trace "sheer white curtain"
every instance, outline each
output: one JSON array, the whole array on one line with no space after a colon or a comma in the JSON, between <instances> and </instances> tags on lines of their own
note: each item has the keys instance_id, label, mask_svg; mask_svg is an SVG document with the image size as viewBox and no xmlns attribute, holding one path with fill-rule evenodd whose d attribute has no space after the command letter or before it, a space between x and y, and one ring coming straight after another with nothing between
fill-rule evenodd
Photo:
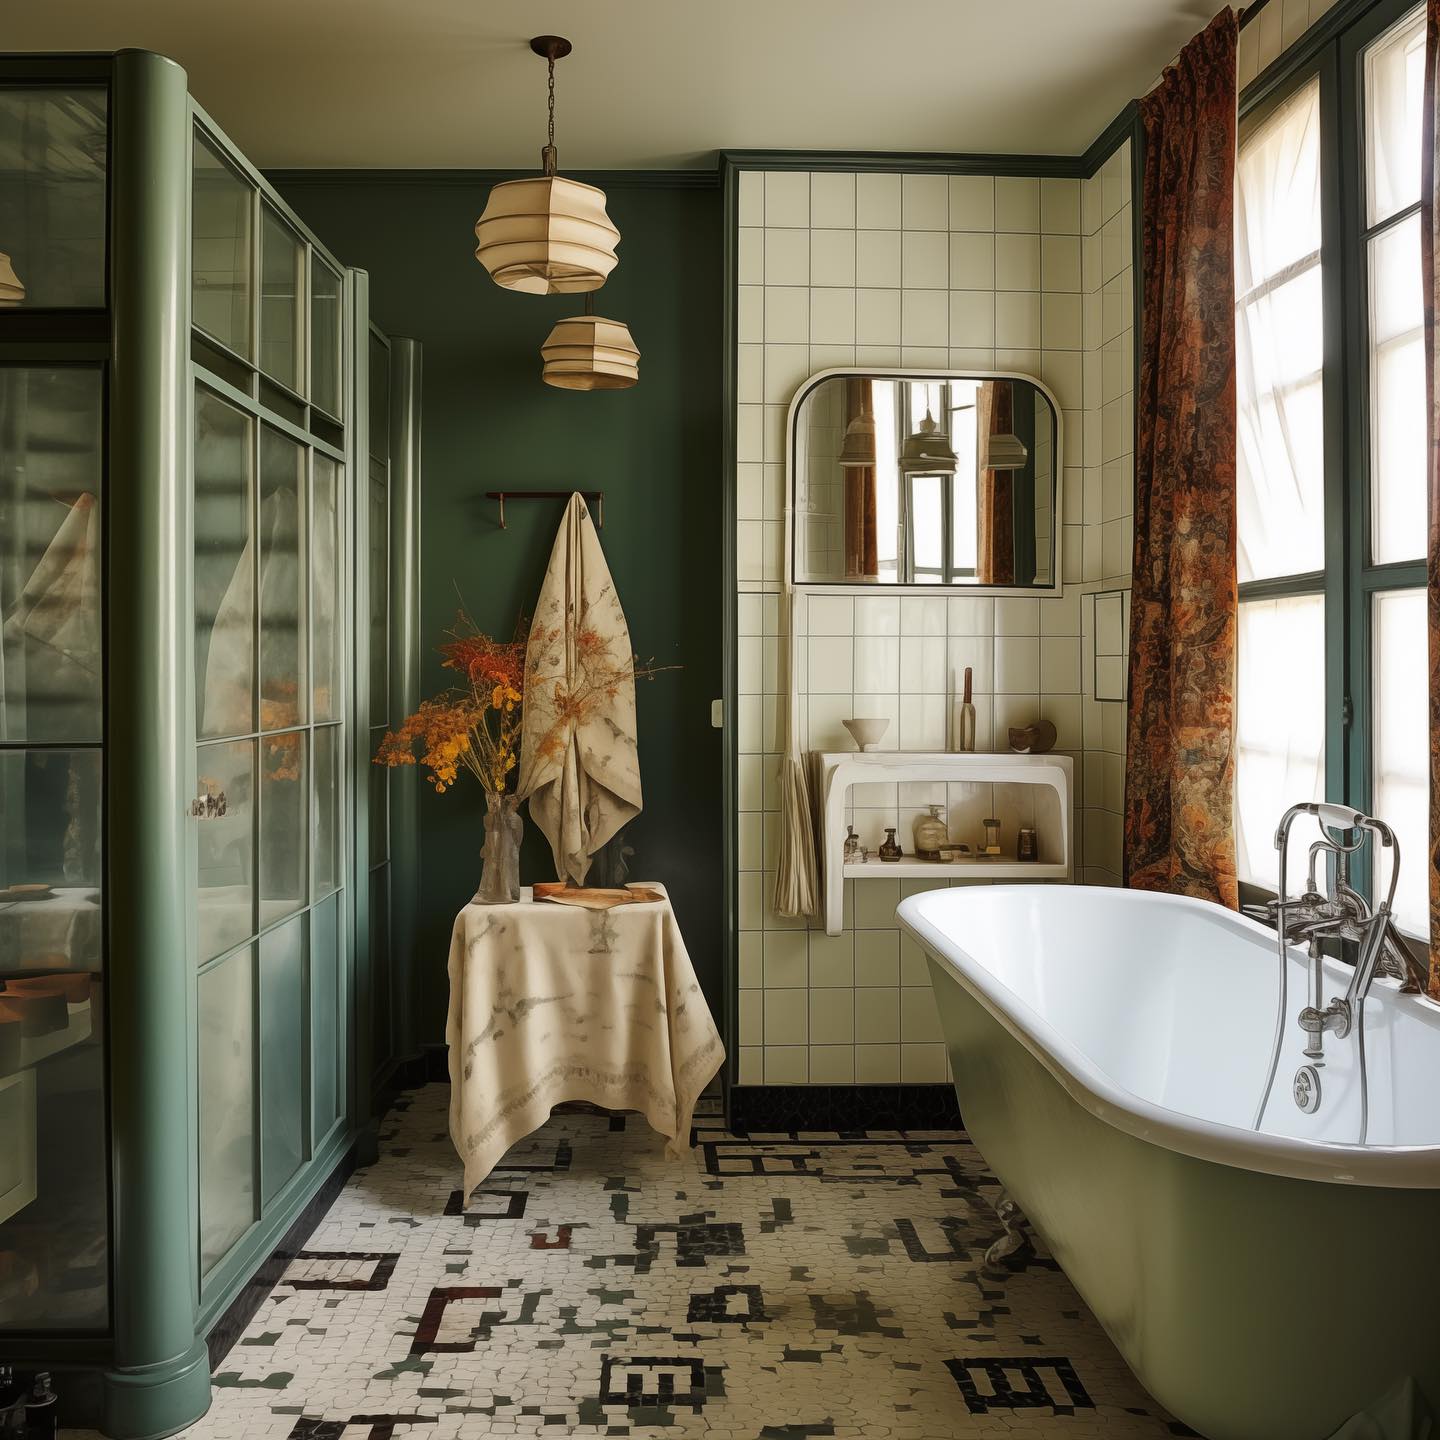
<instances>
[{"instance_id":1,"label":"sheer white curtain","mask_svg":"<svg viewBox=\"0 0 1440 1440\"><path fill-rule=\"evenodd\" d=\"M1242 139L1237 164L1237 567L1240 584L1310 576L1324 568L1323 304L1321 265L1319 81L1306 85ZM1242 590L1238 628L1236 809L1238 873L1242 879L1273 887L1279 879L1273 833L1284 810L1295 802L1323 798L1325 765L1324 598L1316 593L1245 598Z\"/></svg>"}]
</instances>

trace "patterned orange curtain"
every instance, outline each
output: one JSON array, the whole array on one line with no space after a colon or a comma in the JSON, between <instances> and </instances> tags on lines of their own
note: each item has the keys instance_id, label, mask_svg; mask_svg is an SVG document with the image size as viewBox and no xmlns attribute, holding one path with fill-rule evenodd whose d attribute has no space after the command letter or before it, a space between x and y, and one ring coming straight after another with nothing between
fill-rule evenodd
<instances>
[{"instance_id":1,"label":"patterned orange curtain","mask_svg":"<svg viewBox=\"0 0 1440 1440\"><path fill-rule=\"evenodd\" d=\"M1422 174L1422 261L1426 335L1426 379L1428 402L1428 599L1429 733L1430 737L1429 882L1430 935L1429 994L1440 1000L1440 414L1437 410L1437 337L1436 204L1437 124L1437 66L1440 62L1440 0L1427 0L1427 22Z\"/></svg>"},{"instance_id":2,"label":"patterned orange curtain","mask_svg":"<svg viewBox=\"0 0 1440 1440\"><path fill-rule=\"evenodd\" d=\"M1233 212L1236 141L1236 14L1227 6L1184 50L1141 106L1145 143L1143 214L1143 339L1137 412L1135 537L1125 810L1125 872L1129 886L1208 898L1235 909L1238 902L1233 814L1236 613L1236 435Z\"/></svg>"},{"instance_id":3,"label":"patterned orange curtain","mask_svg":"<svg viewBox=\"0 0 1440 1440\"><path fill-rule=\"evenodd\" d=\"M877 482L872 440L871 465L845 467L845 553L846 575L848 579L870 579L878 575ZM855 376L846 380L846 424L864 416L873 419L873 381Z\"/></svg>"},{"instance_id":4,"label":"patterned orange curtain","mask_svg":"<svg viewBox=\"0 0 1440 1440\"><path fill-rule=\"evenodd\" d=\"M1015 581L1013 472L997 471L984 466L990 437L1014 431L1013 387L1008 380L983 383L977 413L982 423L977 426L980 467L979 471L977 533L977 581L988 584L1013 585Z\"/></svg>"}]
</instances>

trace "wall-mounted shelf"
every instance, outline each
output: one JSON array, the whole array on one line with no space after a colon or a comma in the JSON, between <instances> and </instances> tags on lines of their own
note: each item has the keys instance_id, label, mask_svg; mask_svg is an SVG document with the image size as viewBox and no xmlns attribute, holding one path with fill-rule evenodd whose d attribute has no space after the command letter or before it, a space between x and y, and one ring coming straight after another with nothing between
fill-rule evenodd
<instances>
[{"instance_id":1,"label":"wall-mounted shelf","mask_svg":"<svg viewBox=\"0 0 1440 1440\"><path fill-rule=\"evenodd\" d=\"M826 932L836 936L843 928L844 879L1011 880L1069 880L1073 878L1073 763L1069 755L997 753L834 752L813 754L817 774L821 831L820 849ZM910 854L898 861L843 862L847 797L852 786L879 783L954 783L1037 786L1036 820L1041 856L1035 861L1018 861L1012 854L950 862L923 861Z\"/></svg>"}]
</instances>

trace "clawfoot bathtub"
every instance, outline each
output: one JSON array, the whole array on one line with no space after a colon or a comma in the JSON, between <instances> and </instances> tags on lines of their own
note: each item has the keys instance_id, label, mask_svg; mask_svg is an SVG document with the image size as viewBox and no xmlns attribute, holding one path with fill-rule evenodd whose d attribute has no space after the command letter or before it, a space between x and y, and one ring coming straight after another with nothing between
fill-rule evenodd
<instances>
[{"instance_id":1,"label":"clawfoot bathtub","mask_svg":"<svg viewBox=\"0 0 1440 1440\"><path fill-rule=\"evenodd\" d=\"M1293 1021L1305 994L1303 953L1291 952L1282 1050L1272 1090L1254 1129L1270 1069L1281 973L1273 934L1255 922L1200 901L1112 889L1024 885L937 890L902 901L898 918L926 952L963 1118L972 1138L1143 1384L1173 1414L1211 1440L1323 1440L1408 1377L1440 1412L1440 1007L1379 981L1365 1006L1364 1024L1344 1039L1326 1035L1318 1109L1304 1113L1291 1090L1307 1039ZM1344 968L1336 964L1327 995L1344 992ZM1367 1085L1362 1097L1360 1045L1363 1039Z\"/></svg>"}]
</instances>

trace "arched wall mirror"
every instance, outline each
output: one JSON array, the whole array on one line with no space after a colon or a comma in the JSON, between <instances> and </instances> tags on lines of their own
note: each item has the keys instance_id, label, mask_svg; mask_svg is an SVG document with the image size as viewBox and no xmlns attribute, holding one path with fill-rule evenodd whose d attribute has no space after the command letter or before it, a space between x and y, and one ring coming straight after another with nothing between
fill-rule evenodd
<instances>
[{"instance_id":1,"label":"arched wall mirror","mask_svg":"<svg viewBox=\"0 0 1440 1440\"><path fill-rule=\"evenodd\" d=\"M990 593L1054 593L1060 589L1059 517L1062 512L1062 420L1057 400L1039 380L1019 373L837 370L822 371L803 383L790 405L787 424L787 564L794 585L822 587L962 588Z\"/></svg>"}]
</instances>

